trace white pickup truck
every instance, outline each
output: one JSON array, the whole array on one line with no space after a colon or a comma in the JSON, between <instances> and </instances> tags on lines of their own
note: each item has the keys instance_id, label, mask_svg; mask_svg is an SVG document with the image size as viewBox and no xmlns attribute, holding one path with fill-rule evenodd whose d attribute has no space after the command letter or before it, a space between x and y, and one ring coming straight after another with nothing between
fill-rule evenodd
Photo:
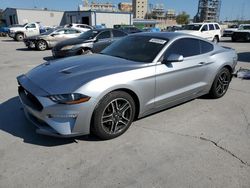
<instances>
[{"instance_id":1,"label":"white pickup truck","mask_svg":"<svg viewBox=\"0 0 250 188\"><path fill-rule=\"evenodd\" d=\"M24 37L28 37L38 35L40 34L40 25L37 23L27 23L29 24L25 24L22 26L18 27L14 27L10 28L9 33L9 37L10 37L17 41L22 41Z\"/></svg>"}]
</instances>

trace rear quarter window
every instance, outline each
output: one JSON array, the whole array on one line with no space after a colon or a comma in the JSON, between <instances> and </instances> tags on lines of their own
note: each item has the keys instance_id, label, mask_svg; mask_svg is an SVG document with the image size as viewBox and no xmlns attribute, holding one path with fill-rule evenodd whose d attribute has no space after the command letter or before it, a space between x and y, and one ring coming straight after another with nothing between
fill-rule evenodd
<instances>
[{"instance_id":1,"label":"rear quarter window","mask_svg":"<svg viewBox=\"0 0 250 188\"><path fill-rule=\"evenodd\" d=\"M207 53L213 51L214 47L213 45L207 42L200 40L200 42L201 54Z\"/></svg>"},{"instance_id":2,"label":"rear quarter window","mask_svg":"<svg viewBox=\"0 0 250 188\"><path fill-rule=\"evenodd\" d=\"M220 30L220 28L218 24L215 24L215 26L216 30Z\"/></svg>"}]
</instances>

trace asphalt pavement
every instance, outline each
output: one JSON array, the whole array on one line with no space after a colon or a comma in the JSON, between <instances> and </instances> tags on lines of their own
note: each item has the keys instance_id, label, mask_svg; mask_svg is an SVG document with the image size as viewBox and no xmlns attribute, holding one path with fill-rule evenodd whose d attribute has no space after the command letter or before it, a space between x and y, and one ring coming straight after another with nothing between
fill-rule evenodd
<instances>
[{"instance_id":1,"label":"asphalt pavement","mask_svg":"<svg viewBox=\"0 0 250 188\"><path fill-rule=\"evenodd\" d=\"M106 141L102 141L92 136L84 136L72 139L60 139L35 134L35 127L25 119L21 105L17 96L17 86L16 77L21 74L44 62L52 59L50 50L41 52L28 50L22 42L16 42L9 38L0 38L0 188L33 188L56 187L61 188L65 187L98 188L102 187L113 188L123 187L132 188L187 188L250 188L250 80L242 80L238 78L233 78L229 90L223 98L215 100L200 98L144 118L134 122L127 132L118 138ZM250 43L232 43L228 38L224 38L220 45L232 47L237 50L239 58L237 68L250 68Z\"/></svg>"}]
</instances>

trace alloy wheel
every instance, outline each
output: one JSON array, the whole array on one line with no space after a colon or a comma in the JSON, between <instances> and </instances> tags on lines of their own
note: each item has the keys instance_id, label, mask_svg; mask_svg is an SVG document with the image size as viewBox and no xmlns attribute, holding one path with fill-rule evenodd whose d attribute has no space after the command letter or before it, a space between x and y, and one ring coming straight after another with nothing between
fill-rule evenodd
<instances>
[{"instance_id":1,"label":"alloy wheel","mask_svg":"<svg viewBox=\"0 0 250 188\"><path fill-rule=\"evenodd\" d=\"M109 134L116 134L124 130L128 126L130 125L131 120L133 116L133 112L130 102L123 98L118 98L113 100L106 106L106 107L103 112L101 122L101 124L105 132Z\"/></svg>"},{"instance_id":2,"label":"alloy wheel","mask_svg":"<svg viewBox=\"0 0 250 188\"><path fill-rule=\"evenodd\" d=\"M229 86L230 80L230 78L228 74L226 74L228 73L223 71L218 77L216 85L216 91L218 95L223 95L227 90Z\"/></svg>"}]
</instances>

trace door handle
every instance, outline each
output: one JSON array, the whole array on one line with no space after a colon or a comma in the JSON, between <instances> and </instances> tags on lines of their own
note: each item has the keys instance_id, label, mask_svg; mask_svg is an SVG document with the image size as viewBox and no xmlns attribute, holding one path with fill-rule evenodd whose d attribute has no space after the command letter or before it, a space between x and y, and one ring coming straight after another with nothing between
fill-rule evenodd
<instances>
[{"instance_id":1,"label":"door handle","mask_svg":"<svg viewBox=\"0 0 250 188\"><path fill-rule=\"evenodd\" d=\"M202 62L198 63L198 65L202 66L206 64L205 62Z\"/></svg>"}]
</instances>

